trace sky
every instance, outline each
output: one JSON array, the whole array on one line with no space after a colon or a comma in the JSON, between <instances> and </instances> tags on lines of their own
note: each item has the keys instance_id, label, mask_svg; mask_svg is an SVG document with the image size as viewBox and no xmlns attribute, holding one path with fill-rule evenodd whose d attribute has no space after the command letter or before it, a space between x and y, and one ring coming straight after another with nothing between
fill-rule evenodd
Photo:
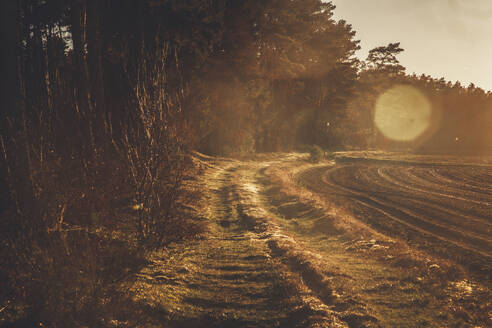
<instances>
[{"instance_id":1,"label":"sky","mask_svg":"<svg viewBox=\"0 0 492 328\"><path fill-rule=\"evenodd\" d=\"M447 80L452 82L459 81L466 86L471 82L487 91L492 91L492 0L331 0L336 6L334 19L345 19L353 28L357 32L356 39L361 40L361 49L357 54L360 58L365 59L369 50L377 46L386 45L391 42L401 42L401 47L406 50L399 55L400 63L407 68L407 73L427 74L437 78L443 77Z\"/></svg>"}]
</instances>

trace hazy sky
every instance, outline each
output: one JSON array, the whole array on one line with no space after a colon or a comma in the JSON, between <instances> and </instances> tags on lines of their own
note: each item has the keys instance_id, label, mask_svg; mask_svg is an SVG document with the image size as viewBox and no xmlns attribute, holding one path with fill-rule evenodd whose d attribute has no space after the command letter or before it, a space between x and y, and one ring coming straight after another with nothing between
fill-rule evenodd
<instances>
[{"instance_id":1,"label":"hazy sky","mask_svg":"<svg viewBox=\"0 0 492 328\"><path fill-rule=\"evenodd\" d=\"M454 82L458 80L467 85L472 82L486 90L492 90L492 0L331 0L337 7L335 11L335 19L345 19L357 31L356 38L360 40L362 49L358 54L361 58L365 59L369 50L377 46L399 41L405 50L399 57L401 64L407 68L407 73L426 73L438 78L443 77Z\"/></svg>"}]
</instances>

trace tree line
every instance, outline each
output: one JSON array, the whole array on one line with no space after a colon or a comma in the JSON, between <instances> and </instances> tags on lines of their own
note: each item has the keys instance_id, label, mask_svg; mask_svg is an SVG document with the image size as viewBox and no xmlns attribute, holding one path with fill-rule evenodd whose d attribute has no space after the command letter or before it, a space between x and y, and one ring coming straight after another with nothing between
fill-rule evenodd
<instances>
[{"instance_id":1,"label":"tree line","mask_svg":"<svg viewBox=\"0 0 492 328\"><path fill-rule=\"evenodd\" d=\"M407 74L405 68L399 63L397 55L405 50L400 47L400 43L391 43L386 46L381 46L371 50L366 61L362 62L357 77L355 92L348 101L345 108L346 118L343 125L350 133L341 131L343 143L342 148L397 150L411 151L421 153L478 155L492 153L492 142L490 128L492 124L492 92L484 90L471 83L467 86L463 85L458 81L454 83L442 78L435 78L425 74ZM404 143L388 140L376 129L373 120L376 101L383 92L396 85L406 85L414 87L425 95L433 109L432 126L422 139Z\"/></svg>"}]
</instances>

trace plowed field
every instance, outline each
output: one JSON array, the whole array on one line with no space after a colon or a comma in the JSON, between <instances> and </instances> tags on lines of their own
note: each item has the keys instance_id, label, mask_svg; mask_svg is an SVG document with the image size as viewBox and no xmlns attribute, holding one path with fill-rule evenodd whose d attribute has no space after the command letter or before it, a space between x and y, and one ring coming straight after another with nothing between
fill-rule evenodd
<instances>
[{"instance_id":1,"label":"plowed field","mask_svg":"<svg viewBox=\"0 0 492 328\"><path fill-rule=\"evenodd\" d=\"M318 166L301 172L298 177L308 188L318 193L329 195L335 203L347 207L361 220L377 230L389 235L406 240L408 243L462 264L472 272L489 278L492 270L492 165L480 163L472 163L460 164L455 162L375 160L353 159L342 158L336 165Z\"/></svg>"}]
</instances>

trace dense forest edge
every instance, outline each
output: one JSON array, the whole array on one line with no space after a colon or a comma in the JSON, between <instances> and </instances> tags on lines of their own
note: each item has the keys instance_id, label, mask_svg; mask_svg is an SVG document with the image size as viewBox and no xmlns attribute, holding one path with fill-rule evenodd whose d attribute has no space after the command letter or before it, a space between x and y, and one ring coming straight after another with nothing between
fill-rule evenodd
<instances>
[{"instance_id":1,"label":"dense forest edge","mask_svg":"<svg viewBox=\"0 0 492 328\"><path fill-rule=\"evenodd\" d=\"M115 285L145 265L145 252L182 239L197 238L206 228L202 220L196 220L192 205L202 196L188 182L202 170L195 162L195 151L212 156L240 156L269 152L310 151L316 161L324 151L372 149L426 153L478 155L492 152L492 93L471 84L466 86L425 75L408 74L397 59L404 46L397 42L372 49L364 62L354 56L360 47L357 36L349 22L333 19L334 4L318 0L255 0L249 1L215 0L102 0L21 0L0 2L1 39L0 184L0 258L2 287L0 291L0 325L25 326L42 323L46 326L105 326L104 316L124 295L116 295ZM380 94L394 85L410 85L423 92L436 110L435 125L420 139L401 143L387 139L374 126L374 106Z\"/></svg>"}]
</instances>

